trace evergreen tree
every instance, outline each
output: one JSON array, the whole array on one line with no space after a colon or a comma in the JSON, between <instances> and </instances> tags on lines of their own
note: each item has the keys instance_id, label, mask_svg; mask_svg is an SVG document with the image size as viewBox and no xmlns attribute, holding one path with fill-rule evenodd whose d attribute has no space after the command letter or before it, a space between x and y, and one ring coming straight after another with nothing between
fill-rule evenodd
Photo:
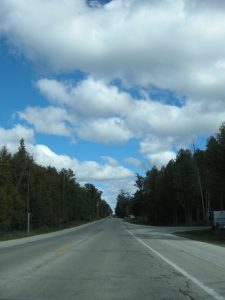
<instances>
[{"instance_id":1,"label":"evergreen tree","mask_svg":"<svg viewBox=\"0 0 225 300\"><path fill-rule=\"evenodd\" d=\"M105 217L112 212L108 204L101 198L102 192L97 189L91 184L86 184L83 188L77 183L73 171L64 169L58 172L54 167L47 167L40 166L34 162L32 156L28 153L23 139L21 139L18 151L12 156L4 146L0 152L0 230L17 230L26 229L28 212L30 215L30 222L31 228L56 227L61 227L78 220L93 220L100 217Z\"/></svg>"}]
</instances>

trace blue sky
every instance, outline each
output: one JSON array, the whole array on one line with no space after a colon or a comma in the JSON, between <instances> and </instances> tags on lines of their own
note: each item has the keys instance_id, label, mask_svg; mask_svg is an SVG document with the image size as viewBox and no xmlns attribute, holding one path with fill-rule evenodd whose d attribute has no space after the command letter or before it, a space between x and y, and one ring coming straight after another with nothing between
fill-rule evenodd
<instances>
[{"instance_id":1,"label":"blue sky","mask_svg":"<svg viewBox=\"0 0 225 300\"><path fill-rule=\"evenodd\" d=\"M24 1L2 0L0 10L0 146L7 145L10 151L16 151L20 138L24 137L28 149L32 154L37 162L43 165L53 165L59 169L64 167L73 169L79 183L91 182L101 189L106 200L114 207L116 195L121 188L133 194L136 171L141 174L154 165L160 167L175 157L178 150L182 147L190 147L194 138L198 147L204 148L207 137L215 133L225 118L224 100L225 66L224 44L225 39L224 10L220 1L206 2L204 6L195 0L155 1L122 0L102 1L67 0Z\"/></svg>"}]
</instances>

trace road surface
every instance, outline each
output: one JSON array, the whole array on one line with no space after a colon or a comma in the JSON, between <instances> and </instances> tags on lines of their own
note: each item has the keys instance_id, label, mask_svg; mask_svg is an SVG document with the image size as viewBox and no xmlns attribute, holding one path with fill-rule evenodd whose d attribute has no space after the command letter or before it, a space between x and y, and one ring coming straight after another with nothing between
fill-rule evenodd
<instances>
[{"instance_id":1,"label":"road surface","mask_svg":"<svg viewBox=\"0 0 225 300\"><path fill-rule=\"evenodd\" d=\"M158 227L153 227L129 224L117 218L108 218L76 229L38 237L0 243L0 300L12 300L48 300L54 299L67 300L73 299L84 300L130 300L137 299L141 300L158 299L166 300L185 299L225 299L225 248L180 238L171 234L174 229Z\"/></svg>"}]
</instances>

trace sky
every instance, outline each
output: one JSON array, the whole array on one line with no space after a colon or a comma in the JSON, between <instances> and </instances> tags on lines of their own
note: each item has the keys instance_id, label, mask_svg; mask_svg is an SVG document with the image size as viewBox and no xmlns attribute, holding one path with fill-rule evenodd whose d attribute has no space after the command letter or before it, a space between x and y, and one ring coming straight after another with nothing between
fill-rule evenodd
<instances>
[{"instance_id":1,"label":"sky","mask_svg":"<svg viewBox=\"0 0 225 300\"><path fill-rule=\"evenodd\" d=\"M24 137L27 149L38 163L45 166L52 165L58 169L71 168L80 184L90 182L103 191L103 196L114 209L118 192L122 189L132 194L135 190L135 173L143 174L154 165L159 168L175 157L180 148L191 148L194 139L197 147L204 148L208 137L216 132L225 118L225 2L220 0L100 0L19 0L0 0L0 148L5 144L12 153L17 151L19 140Z\"/></svg>"}]
</instances>

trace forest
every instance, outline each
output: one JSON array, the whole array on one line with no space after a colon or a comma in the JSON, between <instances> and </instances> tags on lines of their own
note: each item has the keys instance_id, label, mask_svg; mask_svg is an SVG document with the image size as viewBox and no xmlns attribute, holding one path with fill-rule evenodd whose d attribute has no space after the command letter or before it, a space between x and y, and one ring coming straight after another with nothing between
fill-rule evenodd
<instances>
[{"instance_id":1,"label":"forest","mask_svg":"<svg viewBox=\"0 0 225 300\"><path fill-rule=\"evenodd\" d=\"M184 224L188 225L199 224L209 224L213 210L225 210L225 123L223 123L216 134L208 139L205 150L195 149L193 144L193 151L186 149L180 149L177 154L175 159L169 161L167 165L159 169L155 166L146 172L145 176L136 175L136 192L132 196L122 190L117 196L116 215L123 218L133 215L140 222L155 225L178 225Z\"/></svg>"},{"instance_id":2,"label":"forest","mask_svg":"<svg viewBox=\"0 0 225 300\"><path fill-rule=\"evenodd\" d=\"M110 206L101 197L103 193L93 185L88 183L82 186L76 181L75 175L71 169L64 169L57 171L53 166L44 167L36 164L33 157L27 152L23 138L21 139L18 151L12 155L4 146L0 151L0 232L24 230L28 227L28 221L31 229L52 228L61 228L76 221L89 221L105 217L112 213Z\"/></svg>"}]
</instances>

